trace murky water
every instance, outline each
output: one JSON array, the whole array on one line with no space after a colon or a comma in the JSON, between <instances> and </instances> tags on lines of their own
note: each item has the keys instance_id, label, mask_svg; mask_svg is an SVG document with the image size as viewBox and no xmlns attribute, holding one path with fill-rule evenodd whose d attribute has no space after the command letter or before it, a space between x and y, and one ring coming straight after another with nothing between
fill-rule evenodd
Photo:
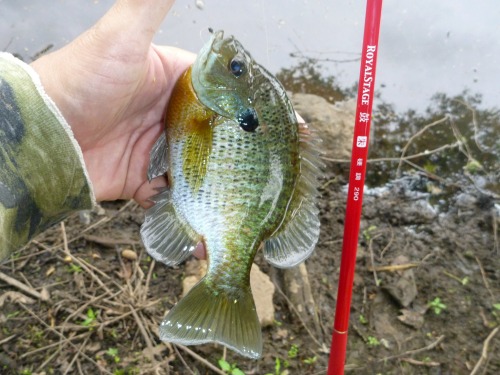
<instances>
[{"instance_id":1,"label":"murky water","mask_svg":"<svg viewBox=\"0 0 500 375\"><path fill-rule=\"evenodd\" d=\"M483 106L498 106L500 99L500 86L497 79L500 62L500 3L495 0L480 0L473 2L446 0L385 0L383 11L377 84L377 88L385 100L395 104L397 109L424 108L433 94L439 91L454 95L466 88L484 95ZM239 38L257 58L273 72L298 64L298 59L289 54L323 59L322 65L327 73L336 75L342 84L350 86L357 80L359 69L358 57L361 44L365 2L345 0L284 0L239 2L232 0L190 0L177 2L155 39L155 43L172 44L196 52L207 38L207 28L223 29ZM113 0L0 0L0 48L19 53L27 59L52 42L57 48L66 43L92 24L111 6Z\"/></svg>"}]
</instances>

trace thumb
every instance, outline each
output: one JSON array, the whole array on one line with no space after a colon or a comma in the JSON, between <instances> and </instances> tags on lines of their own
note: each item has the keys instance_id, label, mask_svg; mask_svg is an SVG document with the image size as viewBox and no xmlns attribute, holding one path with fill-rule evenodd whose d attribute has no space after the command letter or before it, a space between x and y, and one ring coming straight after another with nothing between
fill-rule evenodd
<instances>
[{"instance_id":1,"label":"thumb","mask_svg":"<svg viewBox=\"0 0 500 375\"><path fill-rule=\"evenodd\" d=\"M108 12L86 33L81 36L85 39L91 39L93 47L100 51L107 50L112 54L115 47L122 56L116 56L126 58L125 54L131 54L128 56L144 56L149 49L152 40L166 15L173 5L174 0L117 0Z\"/></svg>"}]
</instances>

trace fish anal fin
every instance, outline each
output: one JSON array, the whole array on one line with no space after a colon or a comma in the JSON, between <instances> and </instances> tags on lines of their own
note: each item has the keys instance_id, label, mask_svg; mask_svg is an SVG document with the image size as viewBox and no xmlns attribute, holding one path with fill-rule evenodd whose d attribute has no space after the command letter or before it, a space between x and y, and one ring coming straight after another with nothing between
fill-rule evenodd
<instances>
[{"instance_id":1,"label":"fish anal fin","mask_svg":"<svg viewBox=\"0 0 500 375\"><path fill-rule=\"evenodd\" d=\"M169 265L174 265L183 261L194 251L197 244L201 238L186 222L179 218L170 199L170 192L166 190L159 194L153 197L155 205L146 211L145 219L140 231L143 242L149 254L156 260Z\"/></svg>"},{"instance_id":2,"label":"fish anal fin","mask_svg":"<svg viewBox=\"0 0 500 375\"><path fill-rule=\"evenodd\" d=\"M281 224L278 228L264 244L264 256L269 263L278 268L290 268L302 262L312 254L318 240L320 229L319 212L317 205L319 178L324 165L319 158L320 153L317 146L320 142L306 126L299 124L300 154L300 175L298 179L284 218Z\"/></svg>"},{"instance_id":3,"label":"fish anal fin","mask_svg":"<svg viewBox=\"0 0 500 375\"><path fill-rule=\"evenodd\" d=\"M193 287L188 294L175 305L160 325L160 339L166 341L184 345L194 345L212 342L219 343L231 349L244 356L255 359L260 358L262 353L262 337L260 324L257 315L250 287L240 288L237 294L214 288L209 285L206 278L204 278Z\"/></svg>"}]
</instances>

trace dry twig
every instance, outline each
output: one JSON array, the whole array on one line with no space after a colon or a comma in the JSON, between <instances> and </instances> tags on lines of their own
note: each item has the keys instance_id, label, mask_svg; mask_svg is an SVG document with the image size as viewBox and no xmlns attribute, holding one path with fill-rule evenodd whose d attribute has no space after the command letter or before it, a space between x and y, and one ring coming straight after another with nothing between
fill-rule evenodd
<instances>
[{"instance_id":1,"label":"dry twig","mask_svg":"<svg viewBox=\"0 0 500 375\"><path fill-rule=\"evenodd\" d=\"M405 270L413 268L420 266L420 263L405 263L407 264L388 265L384 266L368 267L368 271L387 272L393 272Z\"/></svg>"},{"instance_id":2,"label":"dry twig","mask_svg":"<svg viewBox=\"0 0 500 375\"><path fill-rule=\"evenodd\" d=\"M403 148L401 154L400 161L397 168L396 172L396 176L398 179L401 175L401 171L402 163L403 163L406 152L410 146L413 141L424 133L431 128L435 126L443 123L449 120L451 116L447 115L446 116L425 126L419 131L410 137L410 138Z\"/></svg>"},{"instance_id":3,"label":"dry twig","mask_svg":"<svg viewBox=\"0 0 500 375\"><path fill-rule=\"evenodd\" d=\"M40 293L34 289L7 275L1 272L0 273L0 280L1 280L10 285L42 301L48 301L50 298L48 294L44 293Z\"/></svg>"},{"instance_id":4,"label":"dry twig","mask_svg":"<svg viewBox=\"0 0 500 375\"><path fill-rule=\"evenodd\" d=\"M476 261L478 264L482 276L483 282L490 295L492 302L495 302L495 298L493 293L491 289L485 273L484 268L481 262L477 256L475 256Z\"/></svg>"},{"instance_id":5,"label":"dry twig","mask_svg":"<svg viewBox=\"0 0 500 375\"><path fill-rule=\"evenodd\" d=\"M195 359L216 373L221 375L225 375L226 373L221 370L205 359L196 353L185 346L179 344L175 344L174 348L176 347L182 350Z\"/></svg>"},{"instance_id":6,"label":"dry twig","mask_svg":"<svg viewBox=\"0 0 500 375\"><path fill-rule=\"evenodd\" d=\"M287 302L287 303L290 308L297 316L313 341L321 348L325 345L319 342L315 336L308 327L302 318L301 315L293 304L283 291L279 287L279 286L275 284L276 290L284 297Z\"/></svg>"},{"instance_id":7,"label":"dry twig","mask_svg":"<svg viewBox=\"0 0 500 375\"><path fill-rule=\"evenodd\" d=\"M377 361L380 362L384 362L393 359L395 359L409 356L424 352L430 350L434 348L438 345L444 340L445 336L446 335L440 335L435 341L428 345L424 347L417 349L406 351L406 352L395 355L382 358Z\"/></svg>"},{"instance_id":8,"label":"dry twig","mask_svg":"<svg viewBox=\"0 0 500 375\"><path fill-rule=\"evenodd\" d=\"M402 361L412 364L412 365L430 367L437 367L441 365L439 362L429 361L419 361L412 358L401 358L401 362Z\"/></svg>"},{"instance_id":9,"label":"dry twig","mask_svg":"<svg viewBox=\"0 0 500 375\"><path fill-rule=\"evenodd\" d=\"M148 349L146 354L149 359L153 360L154 355L153 354L153 345L149 336L137 312L133 306L129 305L130 310L135 319L136 322L143 337Z\"/></svg>"},{"instance_id":10,"label":"dry twig","mask_svg":"<svg viewBox=\"0 0 500 375\"><path fill-rule=\"evenodd\" d=\"M62 338L63 341L67 343L75 349L79 351L79 347L78 347L65 337L63 334L56 330L51 327L46 323L39 317L30 309L26 306L24 304L20 304L20 306L44 326L51 332L52 332L61 338ZM112 375L113 374L101 366L95 361L90 357L83 353L81 355L87 360L94 364L98 369L104 373Z\"/></svg>"},{"instance_id":11,"label":"dry twig","mask_svg":"<svg viewBox=\"0 0 500 375\"><path fill-rule=\"evenodd\" d=\"M477 374L484 361L488 358L488 351L490 342L496 334L500 331L500 327L496 327L495 329L491 331L487 338L485 340L483 344L482 352L480 358L474 367L470 375L474 375Z\"/></svg>"}]
</instances>

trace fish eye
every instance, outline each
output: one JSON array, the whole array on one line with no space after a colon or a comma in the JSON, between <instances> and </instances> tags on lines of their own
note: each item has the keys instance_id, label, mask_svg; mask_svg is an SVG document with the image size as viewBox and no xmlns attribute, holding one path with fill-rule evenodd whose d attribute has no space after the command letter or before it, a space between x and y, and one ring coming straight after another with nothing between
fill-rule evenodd
<instances>
[{"instance_id":1,"label":"fish eye","mask_svg":"<svg viewBox=\"0 0 500 375\"><path fill-rule=\"evenodd\" d=\"M241 128L245 131L250 132L254 132L259 125L258 117L256 112L254 108L248 108L238 115L238 120Z\"/></svg>"},{"instance_id":2,"label":"fish eye","mask_svg":"<svg viewBox=\"0 0 500 375\"><path fill-rule=\"evenodd\" d=\"M231 60L229 64L229 69L232 74L237 77L241 76L245 71L245 63L240 60L236 58L235 58Z\"/></svg>"}]
</instances>

